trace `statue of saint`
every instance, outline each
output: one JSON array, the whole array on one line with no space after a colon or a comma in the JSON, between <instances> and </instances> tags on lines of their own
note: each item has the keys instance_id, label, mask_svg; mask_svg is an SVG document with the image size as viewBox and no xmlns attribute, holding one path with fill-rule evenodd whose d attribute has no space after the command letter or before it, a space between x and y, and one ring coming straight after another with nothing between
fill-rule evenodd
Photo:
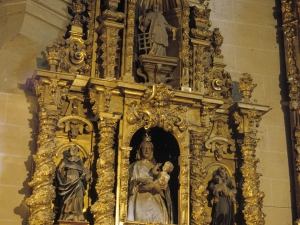
<instances>
[{"instance_id":1,"label":"statue of saint","mask_svg":"<svg viewBox=\"0 0 300 225\"><path fill-rule=\"evenodd\" d=\"M213 219L211 224L214 225L233 225L233 204L236 202L235 197L236 192L237 192L233 185L231 180L228 176L226 169L224 167L220 166L217 170L215 175L214 175L210 185L210 189L212 192L214 197L213 212Z\"/></svg>"},{"instance_id":2,"label":"statue of saint","mask_svg":"<svg viewBox=\"0 0 300 225\"><path fill-rule=\"evenodd\" d=\"M60 199L59 204L60 213L59 220L78 221L85 221L83 214L83 208L86 182L90 179L90 172L86 167L85 169L81 158L77 155L79 150L77 145L72 145L69 149L63 152L63 158L58 165L57 174L58 187L57 188Z\"/></svg>"},{"instance_id":3,"label":"statue of saint","mask_svg":"<svg viewBox=\"0 0 300 225\"><path fill-rule=\"evenodd\" d=\"M168 35L166 30L168 30L172 31L174 40L176 33L176 28L168 24L165 18L161 13L160 10L160 6L157 2L152 5L152 11L149 12L145 15L140 16L139 19L139 28L144 34L147 30L148 31L151 44L151 48L149 52L150 55L166 56L166 48L168 45Z\"/></svg>"},{"instance_id":4,"label":"statue of saint","mask_svg":"<svg viewBox=\"0 0 300 225\"><path fill-rule=\"evenodd\" d=\"M167 173L173 170L173 165L167 162L164 166L165 168L163 172L159 172L159 166L162 164L156 164L155 160L153 157L153 145L151 141L144 141L141 143L137 153L137 161L131 164L130 169L130 183L128 207L128 221L157 222L164 224L168 224L172 223L172 206L169 187L168 184L169 175Z\"/></svg>"}]
</instances>

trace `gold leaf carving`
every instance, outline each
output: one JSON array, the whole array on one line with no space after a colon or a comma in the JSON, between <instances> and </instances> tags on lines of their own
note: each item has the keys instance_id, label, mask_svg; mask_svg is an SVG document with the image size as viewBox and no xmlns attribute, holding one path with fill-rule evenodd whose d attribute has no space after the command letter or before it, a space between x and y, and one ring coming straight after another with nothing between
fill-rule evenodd
<instances>
[{"instance_id":1,"label":"gold leaf carving","mask_svg":"<svg viewBox=\"0 0 300 225\"><path fill-rule=\"evenodd\" d=\"M91 206L91 211L94 215L95 220L95 224L100 225L105 224L109 225L113 225L114 223L115 196L113 190L115 183L115 174L114 170L115 164L115 151L113 147L114 143L114 139L115 131L117 125L118 119L103 117L105 118L101 118L98 124L100 131L100 141L98 146L99 158L97 161L97 168L98 180L96 186L96 191L98 195L98 200Z\"/></svg>"}]
</instances>

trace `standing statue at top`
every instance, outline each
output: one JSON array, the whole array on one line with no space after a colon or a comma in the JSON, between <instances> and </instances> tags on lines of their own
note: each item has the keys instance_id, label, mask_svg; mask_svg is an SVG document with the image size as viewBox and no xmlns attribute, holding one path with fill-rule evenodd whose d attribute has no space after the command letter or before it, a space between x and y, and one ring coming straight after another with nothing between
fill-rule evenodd
<instances>
[{"instance_id":1,"label":"standing statue at top","mask_svg":"<svg viewBox=\"0 0 300 225\"><path fill-rule=\"evenodd\" d=\"M173 40L175 40L176 34L176 28L168 24L165 18L162 14L160 10L160 6L157 2L152 5L152 11L149 12L145 15L140 16L139 19L139 28L144 34L147 30L148 34L149 32L150 44L151 47L149 53L151 55L166 56L166 48L168 45L168 35L166 30L168 30L172 31L173 35Z\"/></svg>"}]
</instances>

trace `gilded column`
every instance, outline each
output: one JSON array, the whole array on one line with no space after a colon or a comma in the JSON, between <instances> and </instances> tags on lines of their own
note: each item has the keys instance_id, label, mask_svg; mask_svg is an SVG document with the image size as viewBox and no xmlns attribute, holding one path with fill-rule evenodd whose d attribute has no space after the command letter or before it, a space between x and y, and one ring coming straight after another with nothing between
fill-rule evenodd
<instances>
[{"instance_id":1,"label":"gilded column","mask_svg":"<svg viewBox=\"0 0 300 225\"><path fill-rule=\"evenodd\" d=\"M237 125L238 142L239 144L242 157L242 163L241 170L243 179L242 188L242 193L244 200L243 205L241 205L246 225L265 225L265 214L262 212L264 193L259 190L260 184L259 177L262 175L257 172L257 164L259 160L256 156L256 147L259 140L256 136L258 126L261 119L261 116L270 110L269 106L264 106L251 103L250 100L251 92L256 85L252 84L252 79L250 74L243 74L243 78L240 79L239 87L244 99L244 102L238 102L233 105L232 110L234 120Z\"/></svg>"},{"instance_id":2,"label":"gilded column","mask_svg":"<svg viewBox=\"0 0 300 225\"><path fill-rule=\"evenodd\" d=\"M203 168L202 164L203 162L203 158L205 154L204 145L205 137L205 133L196 132L192 131L190 134L191 149L190 170L191 195L191 225L209 225L211 220L210 216L206 213L205 208L207 204L207 198L208 192L204 184L204 180L207 175L207 171Z\"/></svg>"},{"instance_id":3,"label":"gilded column","mask_svg":"<svg viewBox=\"0 0 300 225\"><path fill-rule=\"evenodd\" d=\"M115 184L115 157L114 140L117 124L119 119L109 115L109 113L105 113L108 114L102 117L100 115L100 120L98 124L100 135L100 141L98 147L99 157L97 161L97 171L98 179L96 185L96 190L98 197L96 202L92 205L91 210L94 216L95 220L95 225L103 225L101 224L113 225L115 222L114 216L115 202L115 195L113 191Z\"/></svg>"},{"instance_id":4,"label":"gilded column","mask_svg":"<svg viewBox=\"0 0 300 225\"><path fill-rule=\"evenodd\" d=\"M36 154L33 155L33 159L35 163L35 171L32 179L29 183L33 190L32 195L26 200L26 204L29 206L31 214L29 220L29 225L35 225L39 224L52 225L54 221L55 215L52 204L55 198L55 188L53 185L53 181L55 177L56 166L53 158L56 151L56 145L54 141L56 134L56 128L60 113L59 107L60 109L61 97L66 95L68 88L66 87L60 88L66 84L65 82L60 82L57 80L53 80L42 78L38 81L36 80L34 85L40 108L39 115L39 130L37 144L38 148Z\"/></svg>"}]
</instances>

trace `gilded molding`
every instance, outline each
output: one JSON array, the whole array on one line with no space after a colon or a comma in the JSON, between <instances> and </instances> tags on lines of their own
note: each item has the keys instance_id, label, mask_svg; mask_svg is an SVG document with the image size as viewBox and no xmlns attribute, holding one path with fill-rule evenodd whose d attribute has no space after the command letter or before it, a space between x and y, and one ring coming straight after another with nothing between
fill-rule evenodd
<instances>
[{"instance_id":1,"label":"gilded molding","mask_svg":"<svg viewBox=\"0 0 300 225\"><path fill-rule=\"evenodd\" d=\"M115 183L115 160L114 137L116 130L117 124L120 118L104 117L100 116L100 120L98 124L100 132L100 141L98 145L99 158L97 160L97 165L96 167L98 178L96 186L96 190L98 197L97 201L91 206L91 211L94 216L96 225L100 225L104 224L113 225L114 223L115 195L113 191Z\"/></svg>"},{"instance_id":2,"label":"gilded molding","mask_svg":"<svg viewBox=\"0 0 300 225\"><path fill-rule=\"evenodd\" d=\"M128 80L133 82L133 78L132 74L133 66L134 42L135 16L136 4L136 0L130 0L129 2L128 0L127 17L127 25L125 41L125 55L124 53L125 58L124 59L125 63L124 68L125 74L122 78L122 80L127 81L129 81Z\"/></svg>"},{"instance_id":3,"label":"gilded molding","mask_svg":"<svg viewBox=\"0 0 300 225\"><path fill-rule=\"evenodd\" d=\"M182 34L183 38L182 43L182 62L183 68L182 66L181 81L181 86L184 87L190 87L190 72L191 60L190 60L192 53L190 47L190 37L189 35L190 31L189 24L190 8L188 7L183 7L182 14L182 29L183 33Z\"/></svg>"},{"instance_id":4,"label":"gilded molding","mask_svg":"<svg viewBox=\"0 0 300 225\"><path fill-rule=\"evenodd\" d=\"M205 208L208 202L207 199L208 192L205 185L204 180L207 175L207 171L203 168L203 158L206 152L204 144L206 132L199 133L201 132L190 131L191 154L190 165L190 172L191 194L191 225L207 225L211 223L211 218L205 210Z\"/></svg>"}]
</instances>

